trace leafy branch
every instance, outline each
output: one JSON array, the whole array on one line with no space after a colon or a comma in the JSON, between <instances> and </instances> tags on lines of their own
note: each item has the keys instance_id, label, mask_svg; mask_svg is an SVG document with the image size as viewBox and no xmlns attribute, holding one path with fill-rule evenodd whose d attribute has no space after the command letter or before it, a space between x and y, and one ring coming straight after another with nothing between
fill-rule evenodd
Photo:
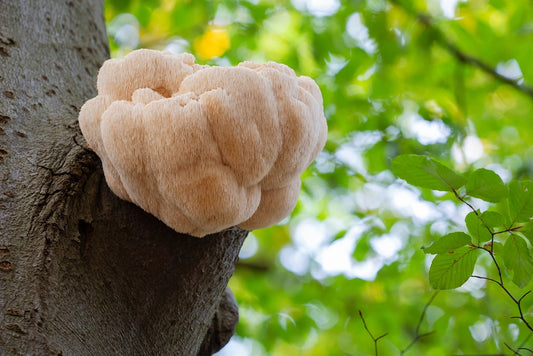
<instances>
[{"instance_id":1,"label":"leafy branch","mask_svg":"<svg viewBox=\"0 0 533 356\"><path fill-rule=\"evenodd\" d=\"M504 281L502 270L506 270L513 275L512 282L522 289L529 284L533 275L533 259L531 255L531 247L526 243L525 238L531 239L533 214L533 182L512 181L507 187L496 173L485 169L478 169L465 176L457 173L445 166L425 156L403 155L392 159L392 170L397 176L418 187L450 192L461 202L468 206L471 211L465 218L468 233L460 232L449 233L436 240L428 247L423 247L424 253L436 255L431 264L429 272L429 280L432 287L438 290L459 288L471 277L486 280L496 284L504 291L517 307L518 316L512 317L522 321L526 328L533 332L532 324L526 319L523 307L523 301L532 291L527 291L519 297L513 295ZM497 279L472 274L478 258L483 251L489 254L497 271ZM474 207L468 198L477 198L492 203L497 203L498 211L487 210L482 212ZM496 254L503 257L503 264L496 259Z\"/></svg>"},{"instance_id":2,"label":"leafy branch","mask_svg":"<svg viewBox=\"0 0 533 356\"><path fill-rule=\"evenodd\" d=\"M504 343L505 346L512 352L513 352L514 355L516 355L520 356L520 353L519 352L515 350L510 346L506 343Z\"/></svg>"},{"instance_id":3,"label":"leafy branch","mask_svg":"<svg viewBox=\"0 0 533 356\"><path fill-rule=\"evenodd\" d=\"M519 298L514 297L504 283L500 266L495 257L493 248L494 246L494 239L496 234L509 233L520 229L522 226L510 226L504 230L494 232L492 228L485 223L477 210L462 197L460 196L456 190L452 188L452 191L459 200L467 205L480 220L491 236L490 243L483 246L474 245L475 247L488 252L497 270L499 280L487 277L472 275L471 277L490 281L498 285L510 298L517 306L519 314L516 318L520 319L529 330L533 332L533 328L529 322L525 318L522 308L522 302L525 297L533 291L529 290ZM486 245L490 246L490 249L485 248Z\"/></svg>"},{"instance_id":4,"label":"leafy branch","mask_svg":"<svg viewBox=\"0 0 533 356\"><path fill-rule=\"evenodd\" d=\"M405 5L400 0L390 0L391 3L396 5L417 18L419 21L435 34L435 40L450 53L461 62L471 65L481 70L496 79L511 86L529 96L533 98L533 88L519 80L516 80L505 76L497 72L492 66L460 49L458 46L448 39L446 35L435 25L433 20L429 15L418 12Z\"/></svg>"}]
</instances>

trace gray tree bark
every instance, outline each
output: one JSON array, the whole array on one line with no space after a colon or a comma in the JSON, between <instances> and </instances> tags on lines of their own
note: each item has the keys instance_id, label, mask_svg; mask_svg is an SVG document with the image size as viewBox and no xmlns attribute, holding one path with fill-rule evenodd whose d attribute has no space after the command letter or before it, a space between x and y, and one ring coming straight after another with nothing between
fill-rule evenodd
<instances>
[{"instance_id":1,"label":"gray tree bark","mask_svg":"<svg viewBox=\"0 0 533 356\"><path fill-rule=\"evenodd\" d=\"M98 157L86 148L77 123L78 110L86 100L94 96L97 70L109 55L101 0L0 0L0 355L208 355L224 345L232 334L237 318L235 302L225 289L247 231L235 228L201 239L178 234L141 209L114 196L105 183Z\"/></svg>"}]
</instances>

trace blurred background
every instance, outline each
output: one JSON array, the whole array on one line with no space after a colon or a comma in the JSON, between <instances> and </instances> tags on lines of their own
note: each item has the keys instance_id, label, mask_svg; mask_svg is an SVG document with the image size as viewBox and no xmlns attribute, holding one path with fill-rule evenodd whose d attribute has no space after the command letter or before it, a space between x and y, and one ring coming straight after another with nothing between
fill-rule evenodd
<instances>
[{"instance_id":1,"label":"blurred background","mask_svg":"<svg viewBox=\"0 0 533 356\"><path fill-rule=\"evenodd\" d=\"M321 88L329 128L328 143L314 164L304 174L300 199L292 216L274 227L252 232L246 241L230 285L239 303L240 321L234 338L218 355L228 356L265 355L375 355L374 342L363 326L360 310L374 338L387 333L378 343L379 355L511 354L507 346L533 348L533 337L515 318L517 305L511 304L502 290L481 280L471 280L461 288L436 294L429 287L427 272L430 260L420 249L436 237L452 231L464 230L464 217L469 210L457 203L449 193L417 189L394 177L390 170L390 159L402 153L426 154L461 172L483 167L495 171L505 181L533 176L533 2L529 0L286 0L188 0L105 0L105 11L112 57L120 57L139 47L195 54L197 63L226 66L249 60L258 62L275 61L290 65L298 74L312 77ZM490 275L495 272L488 258L476 267L475 274ZM533 297L523 301L524 313L533 314ZM486 208L488 203L478 202L478 208Z\"/></svg>"}]
</instances>

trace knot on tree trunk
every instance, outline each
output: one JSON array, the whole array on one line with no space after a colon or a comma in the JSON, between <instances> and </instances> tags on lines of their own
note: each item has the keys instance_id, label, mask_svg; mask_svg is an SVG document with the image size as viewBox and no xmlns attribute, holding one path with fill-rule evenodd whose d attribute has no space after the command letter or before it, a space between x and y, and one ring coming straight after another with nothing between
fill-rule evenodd
<instances>
[{"instance_id":1,"label":"knot on tree trunk","mask_svg":"<svg viewBox=\"0 0 533 356\"><path fill-rule=\"evenodd\" d=\"M198 356L209 356L221 350L229 341L234 333L237 324L239 319L239 315L237 302L230 288L226 286L226 288L214 316L211 324L208 330L201 347Z\"/></svg>"}]
</instances>

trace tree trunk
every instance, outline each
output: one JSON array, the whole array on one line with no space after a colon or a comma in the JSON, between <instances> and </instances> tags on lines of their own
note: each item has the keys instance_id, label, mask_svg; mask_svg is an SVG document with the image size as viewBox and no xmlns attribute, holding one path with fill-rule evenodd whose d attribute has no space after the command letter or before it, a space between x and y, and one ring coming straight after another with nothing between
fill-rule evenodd
<instances>
[{"instance_id":1,"label":"tree trunk","mask_svg":"<svg viewBox=\"0 0 533 356\"><path fill-rule=\"evenodd\" d=\"M235 228L201 239L180 235L137 207L117 198L106 186L98 157L86 148L77 123L78 111L84 101L94 96L97 70L109 54L101 0L0 0L0 209L0 355L186 355L209 354L224 345L233 331L236 320L235 304L228 294L222 297L247 231Z\"/></svg>"}]
</instances>

